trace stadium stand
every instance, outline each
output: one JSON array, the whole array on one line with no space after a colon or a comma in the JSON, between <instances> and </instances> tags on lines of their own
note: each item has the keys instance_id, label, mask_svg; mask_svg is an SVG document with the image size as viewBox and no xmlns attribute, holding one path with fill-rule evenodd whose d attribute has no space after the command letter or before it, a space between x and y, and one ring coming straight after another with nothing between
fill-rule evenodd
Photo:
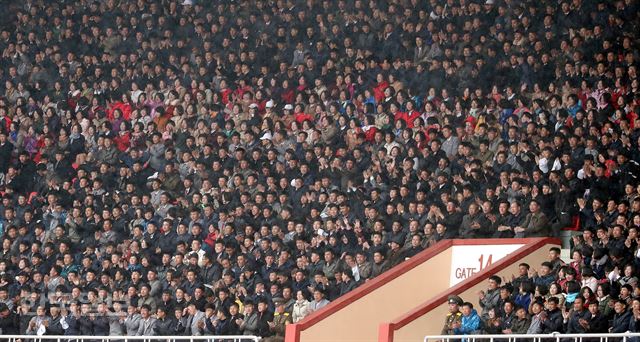
<instances>
[{"instance_id":1,"label":"stadium stand","mask_svg":"<svg viewBox=\"0 0 640 342\"><path fill-rule=\"evenodd\" d=\"M631 301L637 293L638 228L640 223L638 81L638 2L631 0L442 0L419 1L303 0L77 0L9 0L0 2L0 230L0 328L3 335L131 336L136 335L247 335L282 342L287 327L444 239L565 237L574 262L559 274L609 285L611 301ZM576 282L568 280L559 290L574 304ZM570 332L584 325L570 314ZM631 306L621 314L636 315Z\"/></svg>"}]
</instances>

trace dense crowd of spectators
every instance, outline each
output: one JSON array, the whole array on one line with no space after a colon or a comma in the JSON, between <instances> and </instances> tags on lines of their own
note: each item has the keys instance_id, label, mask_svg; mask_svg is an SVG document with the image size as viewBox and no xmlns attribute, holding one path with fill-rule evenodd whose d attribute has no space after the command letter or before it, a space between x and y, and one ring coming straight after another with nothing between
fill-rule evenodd
<instances>
[{"instance_id":1,"label":"dense crowd of spectators","mask_svg":"<svg viewBox=\"0 0 640 342\"><path fill-rule=\"evenodd\" d=\"M149 0L4 1L0 35L0 231L0 327L4 333L91 335L243 334L282 339L285 324L295 322L441 239L552 236L578 220L585 241L575 238L583 260L595 261L597 279L634 278L640 220L638 82L638 5L636 1L477 0L417 1L306 0L251 1ZM585 276L581 264L575 273Z\"/></svg>"},{"instance_id":2,"label":"dense crowd of spectators","mask_svg":"<svg viewBox=\"0 0 640 342\"><path fill-rule=\"evenodd\" d=\"M640 333L640 292L636 270L636 262L630 257L616 250L612 241L596 242L589 238L585 243L576 246L573 251L571 263L564 263L560 258L560 248L551 248L549 252L549 260L542 263L537 270L524 262L518 266L518 274L508 279L493 275L488 280L488 287L486 291L480 291L478 301L481 312L470 303L457 296L450 296L448 301L449 309L441 334L467 335L472 334L541 334L562 333L573 334ZM634 237L623 242L625 249L638 247ZM611 260L607 255L607 248L611 248Z\"/></svg>"}]
</instances>

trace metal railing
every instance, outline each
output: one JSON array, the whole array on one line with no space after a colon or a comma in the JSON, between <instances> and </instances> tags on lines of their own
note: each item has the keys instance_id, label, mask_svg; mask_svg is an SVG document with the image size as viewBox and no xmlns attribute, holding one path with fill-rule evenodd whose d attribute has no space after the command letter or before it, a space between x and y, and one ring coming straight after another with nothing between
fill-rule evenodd
<instances>
[{"instance_id":1,"label":"metal railing","mask_svg":"<svg viewBox=\"0 0 640 342\"><path fill-rule=\"evenodd\" d=\"M158 342L248 342L258 342L262 339L256 336L247 335L213 336L215 335L203 336L114 336L94 336L56 335L0 335L0 341L15 342L104 342L115 341L122 342L135 341Z\"/></svg>"},{"instance_id":2,"label":"metal railing","mask_svg":"<svg viewBox=\"0 0 640 342\"><path fill-rule=\"evenodd\" d=\"M469 342L484 341L493 342L498 339L501 342L517 342L517 340L531 342L550 342L548 341L563 342L573 340L573 342L583 342L583 338L591 342L596 341L603 342L607 342L611 339L618 342L627 342L631 338L640 338L640 333L587 334L571 334L554 333L550 334L513 334L491 335L483 335L479 334L471 335L429 335L424 337L424 342L429 342L442 341L446 342L463 341Z\"/></svg>"}]
</instances>

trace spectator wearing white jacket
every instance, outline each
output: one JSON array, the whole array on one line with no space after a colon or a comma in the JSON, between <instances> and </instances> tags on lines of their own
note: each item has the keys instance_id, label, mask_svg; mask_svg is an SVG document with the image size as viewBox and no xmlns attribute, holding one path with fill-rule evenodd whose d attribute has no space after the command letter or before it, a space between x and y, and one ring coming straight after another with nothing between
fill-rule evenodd
<instances>
[{"instance_id":1,"label":"spectator wearing white jacket","mask_svg":"<svg viewBox=\"0 0 640 342\"><path fill-rule=\"evenodd\" d=\"M597 289L598 281L595 277L595 275L593 271L590 267L584 267L582 271L582 279L581 286L582 288L587 287L588 287L595 293Z\"/></svg>"},{"instance_id":2,"label":"spectator wearing white jacket","mask_svg":"<svg viewBox=\"0 0 640 342\"><path fill-rule=\"evenodd\" d=\"M297 323L308 315L311 311L311 306L310 302L306 299L304 294L302 290L298 290L296 294L296 300L293 306L292 315L293 323Z\"/></svg>"}]
</instances>

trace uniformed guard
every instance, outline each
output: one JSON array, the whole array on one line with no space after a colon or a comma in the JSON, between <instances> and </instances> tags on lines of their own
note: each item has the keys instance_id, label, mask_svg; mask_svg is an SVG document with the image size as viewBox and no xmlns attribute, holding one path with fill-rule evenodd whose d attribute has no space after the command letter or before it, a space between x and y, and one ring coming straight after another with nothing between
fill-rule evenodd
<instances>
[{"instance_id":1,"label":"uniformed guard","mask_svg":"<svg viewBox=\"0 0 640 342\"><path fill-rule=\"evenodd\" d=\"M283 298L274 298L275 311L274 316L273 322L268 322L270 329L274 334L274 335L264 339L264 342L284 342L285 331L288 324L292 323L292 318L289 312L285 312L285 302Z\"/></svg>"},{"instance_id":2,"label":"uniformed guard","mask_svg":"<svg viewBox=\"0 0 640 342\"><path fill-rule=\"evenodd\" d=\"M462 313L460 312L459 307L463 304L463 300L458 296L456 295L452 295L448 297L449 312L446 317L443 328L441 332L442 335L454 335L453 328L454 330L453 324L456 322L461 322L462 317Z\"/></svg>"}]
</instances>

